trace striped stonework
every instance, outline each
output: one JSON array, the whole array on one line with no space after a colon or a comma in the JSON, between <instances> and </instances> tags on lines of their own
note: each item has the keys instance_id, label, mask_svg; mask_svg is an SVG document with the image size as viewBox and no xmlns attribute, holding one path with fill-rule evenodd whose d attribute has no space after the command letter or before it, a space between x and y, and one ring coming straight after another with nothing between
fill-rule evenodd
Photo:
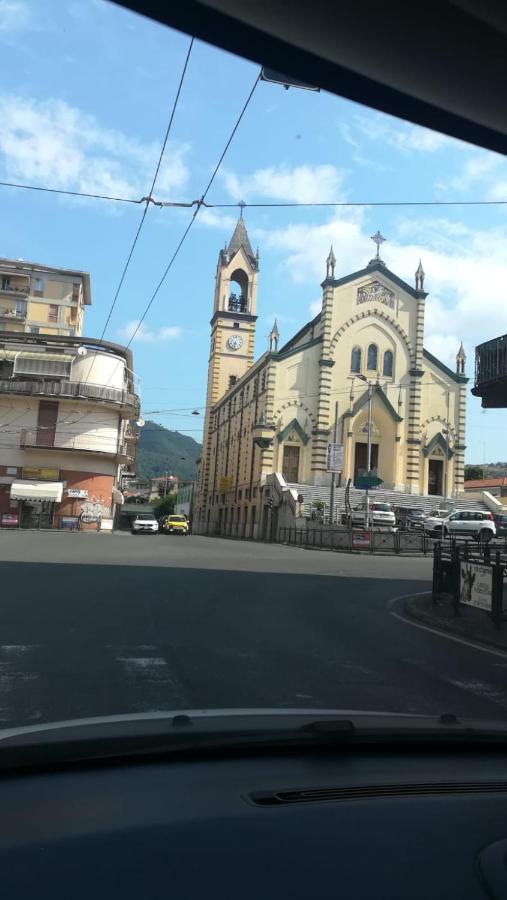
<instances>
[{"instance_id":1,"label":"striped stonework","mask_svg":"<svg viewBox=\"0 0 507 900\"><path fill-rule=\"evenodd\" d=\"M421 442L420 438L421 410L421 384L423 357L424 329L425 301L423 297L418 297L417 302L416 337L410 375L410 383L406 407L407 413L407 433L406 482L410 491L419 491L421 487Z\"/></svg>"},{"instance_id":2,"label":"striped stonework","mask_svg":"<svg viewBox=\"0 0 507 900\"><path fill-rule=\"evenodd\" d=\"M322 307L322 339L319 372L319 392L318 396L316 422L312 435L312 445L311 470L313 474L321 474L326 472L326 461L330 422L331 404L332 366L333 368L332 348L333 286L326 283L324 287Z\"/></svg>"},{"instance_id":3,"label":"striped stonework","mask_svg":"<svg viewBox=\"0 0 507 900\"><path fill-rule=\"evenodd\" d=\"M458 412L456 428L456 436L454 466L454 492L459 493L463 492L464 476L465 431L466 415L466 382L460 384L459 391Z\"/></svg>"}]
</instances>

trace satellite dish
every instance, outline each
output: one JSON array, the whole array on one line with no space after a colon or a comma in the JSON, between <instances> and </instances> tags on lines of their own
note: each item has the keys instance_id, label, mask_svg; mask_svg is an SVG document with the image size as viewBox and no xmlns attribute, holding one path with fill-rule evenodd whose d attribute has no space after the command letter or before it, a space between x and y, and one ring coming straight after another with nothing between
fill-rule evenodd
<instances>
[{"instance_id":1,"label":"satellite dish","mask_svg":"<svg viewBox=\"0 0 507 900\"><path fill-rule=\"evenodd\" d=\"M84 346L80 346L77 351L78 355L83 356L84 356L87 354L87 350Z\"/></svg>"},{"instance_id":2,"label":"satellite dish","mask_svg":"<svg viewBox=\"0 0 507 900\"><path fill-rule=\"evenodd\" d=\"M139 427L143 427L145 423L145 421L143 418L139 418L136 422L137 426Z\"/></svg>"}]
</instances>

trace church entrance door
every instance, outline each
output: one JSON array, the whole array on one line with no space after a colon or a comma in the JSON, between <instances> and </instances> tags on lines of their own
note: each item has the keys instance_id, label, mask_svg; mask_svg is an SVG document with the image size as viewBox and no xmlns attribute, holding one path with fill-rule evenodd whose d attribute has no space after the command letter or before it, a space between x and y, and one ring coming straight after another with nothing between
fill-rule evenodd
<instances>
[{"instance_id":1,"label":"church entrance door","mask_svg":"<svg viewBox=\"0 0 507 900\"><path fill-rule=\"evenodd\" d=\"M300 446L284 445L283 456L282 473L287 483L298 483L299 471Z\"/></svg>"},{"instance_id":2,"label":"church entrance door","mask_svg":"<svg viewBox=\"0 0 507 900\"><path fill-rule=\"evenodd\" d=\"M354 482L359 474L367 474L367 443L356 443L355 450L354 473ZM378 466L379 444L371 444L371 469L376 470Z\"/></svg>"},{"instance_id":3,"label":"church entrance door","mask_svg":"<svg viewBox=\"0 0 507 900\"><path fill-rule=\"evenodd\" d=\"M428 495L442 495L443 481L443 460L430 459L428 463Z\"/></svg>"}]
</instances>

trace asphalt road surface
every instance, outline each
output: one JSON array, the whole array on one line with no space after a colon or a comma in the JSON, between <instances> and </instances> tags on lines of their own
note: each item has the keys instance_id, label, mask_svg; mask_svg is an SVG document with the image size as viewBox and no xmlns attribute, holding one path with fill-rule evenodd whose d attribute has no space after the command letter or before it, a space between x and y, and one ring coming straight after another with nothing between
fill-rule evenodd
<instances>
[{"instance_id":1,"label":"asphalt road surface","mask_svg":"<svg viewBox=\"0 0 507 900\"><path fill-rule=\"evenodd\" d=\"M109 714L195 708L252 707L324 707L426 713L451 712L459 716L507 718L507 653L479 649L399 619L401 596L430 589L431 559L350 555L195 536L181 537L19 532L0 532L0 727Z\"/></svg>"}]
</instances>

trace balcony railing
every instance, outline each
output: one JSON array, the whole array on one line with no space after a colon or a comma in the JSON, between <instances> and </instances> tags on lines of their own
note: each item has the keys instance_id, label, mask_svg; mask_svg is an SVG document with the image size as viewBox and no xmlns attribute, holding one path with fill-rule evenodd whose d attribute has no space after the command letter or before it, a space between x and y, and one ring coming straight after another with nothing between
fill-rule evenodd
<instances>
[{"instance_id":1,"label":"balcony railing","mask_svg":"<svg viewBox=\"0 0 507 900\"><path fill-rule=\"evenodd\" d=\"M9 285L5 284L3 286L0 280L0 293L4 293L12 295L20 295L27 296L29 293L29 287L27 286L25 287L13 285Z\"/></svg>"},{"instance_id":2,"label":"balcony railing","mask_svg":"<svg viewBox=\"0 0 507 900\"><path fill-rule=\"evenodd\" d=\"M125 441L113 437L109 438L84 432L79 434L66 432L58 429L40 428L33 429L22 429L20 435L20 449L33 448L64 451L68 450L89 453L97 453L117 457L126 463L134 459Z\"/></svg>"},{"instance_id":3,"label":"balcony railing","mask_svg":"<svg viewBox=\"0 0 507 900\"><path fill-rule=\"evenodd\" d=\"M55 398L77 398L117 404L132 412L132 418L139 414L140 407L139 397L135 394L99 385L85 383L54 380L55 381L42 381L34 380L30 381L12 380L0 380L0 394L39 395Z\"/></svg>"},{"instance_id":4,"label":"balcony railing","mask_svg":"<svg viewBox=\"0 0 507 900\"><path fill-rule=\"evenodd\" d=\"M0 317L14 320L18 320L22 321L26 319L27 313L25 309L23 312L11 309L4 308L0 308Z\"/></svg>"},{"instance_id":5,"label":"balcony railing","mask_svg":"<svg viewBox=\"0 0 507 900\"><path fill-rule=\"evenodd\" d=\"M486 342L476 347L475 360L475 385L471 392L475 395L483 398L482 407L507 407L507 334Z\"/></svg>"},{"instance_id":6,"label":"balcony railing","mask_svg":"<svg viewBox=\"0 0 507 900\"><path fill-rule=\"evenodd\" d=\"M237 312L242 313L246 312L246 300L243 295L239 295L231 294L229 297L228 306L228 310L232 312Z\"/></svg>"}]
</instances>

